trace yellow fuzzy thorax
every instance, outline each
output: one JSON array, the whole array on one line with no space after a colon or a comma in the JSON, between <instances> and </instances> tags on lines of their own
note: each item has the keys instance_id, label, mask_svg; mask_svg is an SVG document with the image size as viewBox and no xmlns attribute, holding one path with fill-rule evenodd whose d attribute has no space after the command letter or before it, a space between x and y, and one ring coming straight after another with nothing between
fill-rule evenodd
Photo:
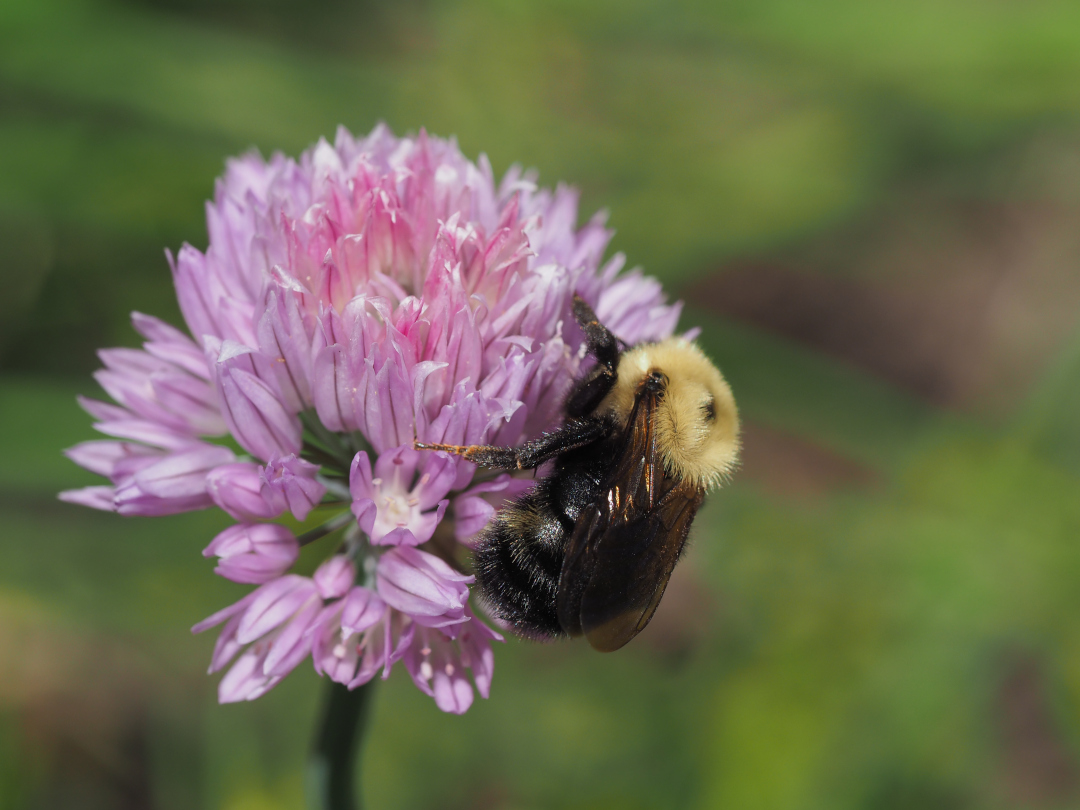
<instances>
[{"instance_id":1,"label":"yellow fuzzy thorax","mask_svg":"<svg viewBox=\"0 0 1080 810\"><path fill-rule=\"evenodd\" d=\"M643 382L652 371L659 371L665 376L667 383L654 420L655 434L668 474L706 489L716 488L737 464L739 448L739 424L737 410L730 388L719 371L696 345L680 338L670 338L659 343L639 345L625 352L619 360L616 385L601 404L599 411L613 413L623 425L628 420ZM713 402L714 420L707 417L707 402Z\"/></svg>"}]
</instances>

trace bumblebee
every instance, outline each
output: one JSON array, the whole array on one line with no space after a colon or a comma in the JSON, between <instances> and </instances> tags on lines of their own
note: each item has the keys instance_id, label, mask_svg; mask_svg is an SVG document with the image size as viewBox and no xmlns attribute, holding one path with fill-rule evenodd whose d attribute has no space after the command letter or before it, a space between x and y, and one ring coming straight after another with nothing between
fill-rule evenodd
<instances>
[{"instance_id":1,"label":"bumblebee","mask_svg":"<svg viewBox=\"0 0 1080 810\"><path fill-rule=\"evenodd\" d=\"M473 553L479 592L492 613L524 636L541 639L584 635L595 650L613 651L625 645L647 625L658 606L673 569L684 548L691 523L707 492L720 484L736 466L739 448L739 422L732 391L718 370L693 343L677 338L627 347L605 328L585 301L575 295L572 309L596 364L573 384L565 401L563 427L518 447L472 446L415 443L417 448L455 453L483 467L517 470L533 469L554 458L553 471L519 499L503 507L481 534Z\"/></svg>"}]
</instances>

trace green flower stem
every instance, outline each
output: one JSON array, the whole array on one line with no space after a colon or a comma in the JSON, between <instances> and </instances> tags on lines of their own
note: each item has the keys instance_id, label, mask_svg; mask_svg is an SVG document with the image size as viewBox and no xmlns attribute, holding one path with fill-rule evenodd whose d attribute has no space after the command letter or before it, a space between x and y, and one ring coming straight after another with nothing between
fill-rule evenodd
<instances>
[{"instance_id":1,"label":"green flower stem","mask_svg":"<svg viewBox=\"0 0 1080 810\"><path fill-rule=\"evenodd\" d=\"M311 442L305 441L305 449L309 451L318 451L327 455L331 461L332 466L348 471L355 451L350 447L346 445L343 437L329 430L322 424L314 410L308 410L300 413L300 419L303 426L313 438L321 444L323 448L319 448Z\"/></svg>"},{"instance_id":2,"label":"green flower stem","mask_svg":"<svg viewBox=\"0 0 1080 810\"><path fill-rule=\"evenodd\" d=\"M310 810L360 810L362 804L355 789L359 741L369 713L371 699L376 678L350 692L344 685L327 680L328 688L325 693L323 711L316 733L307 773L307 796Z\"/></svg>"},{"instance_id":3,"label":"green flower stem","mask_svg":"<svg viewBox=\"0 0 1080 810\"><path fill-rule=\"evenodd\" d=\"M305 459L324 467L328 467L332 469L348 469L343 455L339 454L334 454L306 440L303 444L302 454Z\"/></svg>"},{"instance_id":4,"label":"green flower stem","mask_svg":"<svg viewBox=\"0 0 1080 810\"><path fill-rule=\"evenodd\" d=\"M301 535L297 538L298 544L302 547L311 543L346 526L355 519L351 512L345 511L322 524Z\"/></svg>"}]
</instances>

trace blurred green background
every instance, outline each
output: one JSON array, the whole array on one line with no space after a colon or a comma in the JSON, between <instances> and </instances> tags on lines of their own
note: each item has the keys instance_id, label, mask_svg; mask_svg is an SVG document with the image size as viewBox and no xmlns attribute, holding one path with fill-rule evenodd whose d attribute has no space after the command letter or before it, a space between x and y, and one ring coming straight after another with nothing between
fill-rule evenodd
<instances>
[{"instance_id":1,"label":"blurred green background","mask_svg":"<svg viewBox=\"0 0 1080 810\"><path fill-rule=\"evenodd\" d=\"M499 646L493 694L463 717L445 716L398 671L379 690L361 770L370 808L716 808L739 810L1080 807L1080 6L1066 0L729 0L327 0L315 5L276 0L5 0L0 7L0 808L268 809L301 807L303 764L321 683L305 666L256 704L219 707L205 668L214 639L189 635L188 627L245 591L215 577L198 552L227 519L207 512L166 519L124 519L56 502L56 490L94 482L59 451L93 434L73 395L94 392L95 347L138 343L126 317L133 308L180 323L162 248L207 243L202 206L226 157L252 147L295 154L342 123L361 134L383 119L396 131L456 135L468 157L486 151L499 175L516 161L583 189L583 215L605 206L618 233L612 246L663 279L732 383L746 423L744 469L709 501L654 624L626 651L603 657L578 644Z\"/></svg>"}]
</instances>

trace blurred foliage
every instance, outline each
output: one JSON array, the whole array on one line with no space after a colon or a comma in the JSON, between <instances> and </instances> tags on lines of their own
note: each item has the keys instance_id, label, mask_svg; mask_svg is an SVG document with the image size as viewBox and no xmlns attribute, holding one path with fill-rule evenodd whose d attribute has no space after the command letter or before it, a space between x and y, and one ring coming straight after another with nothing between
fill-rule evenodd
<instances>
[{"instance_id":1,"label":"blurred foliage","mask_svg":"<svg viewBox=\"0 0 1080 810\"><path fill-rule=\"evenodd\" d=\"M1032 384L990 377L1011 395L990 421L975 401L942 408L856 364L697 302L686 316L730 379L748 425L746 470L700 514L692 547L653 626L623 653L599 657L577 644L501 646L493 694L462 718L443 715L398 671L380 689L361 772L371 808L985 808L1077 806L1080 797L1080 346L1069 284L1039 269L1056 263L1076 275L1064 238L1080 215L1080 6L1059 0L973 2L740 1L332 0L312 7L284 0L10 0L0 6L0 326L0 808L297 808L304 756L320 690L313 672L299 672L254 705L218 707L204 670L213 641L186 629L244 591L212 576L199 551L225 521L213 513L128 521L55 502L56 490L92 482L59 451L93 434L73 395L92 392L95 347L136 343L126 317L135 308L180 323L162 250L206 241L202 207L225 157L251 147L295 153L342 123L361 133L383 119L396 130L456 134L468 156L486 150L499 174L515 160L582 187L584 213L609 208L617 248L680 291L702 290L730 260L788 261L875 285L882 269L862 260L886 224L924 216L889 281L918 300L953 282L919 276L923 268L974 262L973 279L991 276L944 232L978 243L984 231L962 229L981 205L1021 212L1039 249L1016 273L1064 306L1054 326L988 297L987 316L1010 326L993 350L1022 357Z\"/></svg>"}]
</instances>

